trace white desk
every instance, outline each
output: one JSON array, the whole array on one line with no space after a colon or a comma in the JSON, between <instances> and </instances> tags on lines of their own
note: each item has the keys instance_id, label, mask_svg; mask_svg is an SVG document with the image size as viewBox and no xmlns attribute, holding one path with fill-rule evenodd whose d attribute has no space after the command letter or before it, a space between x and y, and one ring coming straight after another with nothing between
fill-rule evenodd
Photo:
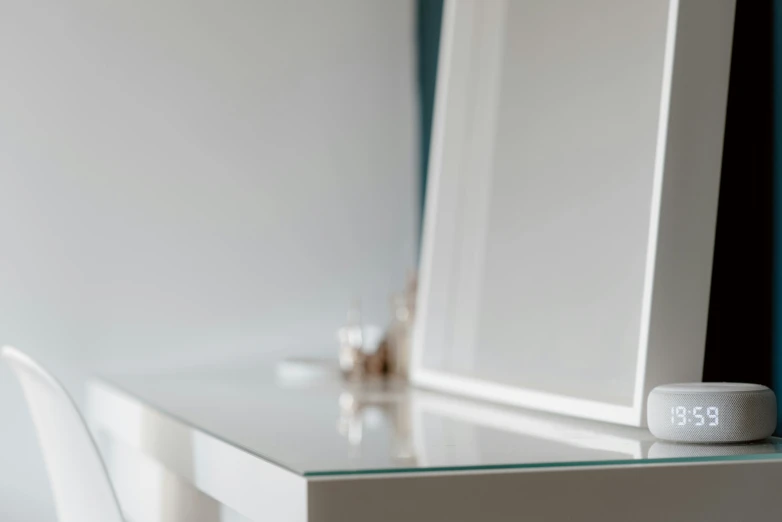
<instances>
[{"instance_id":1,"label":"white desk","mask_svg":"<svg viewBox=\"0 0 782 522\"><path fill-rule=\"evenodd\" d=\"M401 383L375 383L358 387L327 375L309 382L281 377L272 366L251 367L151 376L115 376L90 383L87 414L129 518L140 520L187 521L398 522L533 520L701 521L779 520L782 514L777 497L782 484L782 439L737 446L688 446L659 443L645 430L602 424L495 406L410 388Z\"/></svg>"}]
</instances>

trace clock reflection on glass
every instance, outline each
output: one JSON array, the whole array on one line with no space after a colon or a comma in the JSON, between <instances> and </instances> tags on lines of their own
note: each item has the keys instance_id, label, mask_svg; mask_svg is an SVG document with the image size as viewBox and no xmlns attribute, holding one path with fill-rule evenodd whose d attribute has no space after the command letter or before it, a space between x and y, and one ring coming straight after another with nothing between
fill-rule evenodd
<instances>
[{"instance_id":1,"label":"clock reflection on glass","mask_svg":"<svg viewBox=\"0 0 782 522\"><path fill-rule=\"evenodd\" d=\"M691 424L697 426L719 426L719 408L716 406L697 406L689 409L684 406L673 406L671 409L671 424L682 426Z\"/></svg>"}]
</instances>

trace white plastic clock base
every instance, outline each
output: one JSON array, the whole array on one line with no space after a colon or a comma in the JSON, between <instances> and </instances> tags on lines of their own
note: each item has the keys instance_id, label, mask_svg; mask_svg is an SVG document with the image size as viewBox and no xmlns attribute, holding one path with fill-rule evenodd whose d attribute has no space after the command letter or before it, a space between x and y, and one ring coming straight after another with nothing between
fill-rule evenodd
<instances>
[{"instance_id":1,"label":"white plastic clock base","mask_svg":"<svg viewBox=\"0 0 782 522\"><path fill-rule=\"evenodd\" d=\"M763 385L738 383L688 383L663 385L655 388L649 394L647 408L648 427L654 436L667 441L694 443L736 443L760 440L772 435L776 426L777 414L777 404L774 392Z\"/></svg>"}]
</instances>

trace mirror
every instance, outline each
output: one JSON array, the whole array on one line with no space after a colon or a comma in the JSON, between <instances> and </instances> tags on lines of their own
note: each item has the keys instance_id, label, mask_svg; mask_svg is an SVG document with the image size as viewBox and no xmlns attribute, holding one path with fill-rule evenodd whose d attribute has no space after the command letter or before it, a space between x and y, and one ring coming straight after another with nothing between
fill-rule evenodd
<instances>
[{"instance_id":1,"label":"mirror","mask_svg":"<svg viewBox=\"0 0 782 522\"><path fill-rule=\"evenodd\" d=\"M454 0L446 4L426 212L413 359L413 379L417 384L504 403L632 425L643 425L645 396L657 383L701 380L735 1L702 2L601 0L592 2Z\"/></svg>"}]
</instances>

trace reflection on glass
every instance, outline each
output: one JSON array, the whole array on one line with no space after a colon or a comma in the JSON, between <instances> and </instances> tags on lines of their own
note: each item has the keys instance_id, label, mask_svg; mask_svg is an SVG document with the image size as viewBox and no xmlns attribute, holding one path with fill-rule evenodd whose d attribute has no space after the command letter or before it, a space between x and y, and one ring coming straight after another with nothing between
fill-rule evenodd
<instances>
[{"instance_id":1,"label":"reflection on glass","mask_svg":"<svg viewBox=\"0 0 782 522\"><path fill-rule=\"evenodd\" d=\"M221 376L150 379L122 383L142 399L103 384L91 387L91 407L96 426L155 460L221 502L241 506L246 513L245 494L228 485L231 476L249 492L260 484L258 477L265 473L274 475L274 482L313 476L442 470L614 464L647 459L655 439L647 430L559 416L459 398L412 387L403 380L381 379L353 382L342 380L336 361L322 371L274 371L244 368ZM757 447L749 447L736 458L761 450ZM782 457L782 449L774 445L772 458ZM175 417L161 412L176 412Z\"/></svg>"},{"instance_id":2,"label":"reflection on glass","mask_svg":"<svg viewBox=\"0 0 782 522\"><path fill-rule=\"evenodd\" d=\"M644 448L652 443L651 435L645 430L593 422L469 401L437 394L419 394L414 397L413 406L416 451L423 467L470 466L478 462L485 466L525 463L565 462L622 460L643 458Z\"/></svg>"},{"instance_id":3,"label":"reflection on glass","mask_svg":"<svg viewBox=\"0 0 782 522\"><path fill-rule=\"evenodd\" d=\"M719 457L741 455L773 454L779 451L776 445L768 440L742 444L693 444L658 441L649 447L647 458L652 459Z\"/></svg>"},{"instance_id":4,"label":"reflection on glass","mask_svg":"<svg viewBox=\"0 0 782 522\"><path fill-rule=\"evenodd\" d=\"M356 384L346 383L339 397L340 413L338 423L338 432L346 438L351 446L349 451L352 460L361 460L361 449L365 427L375 430L388 426L390 438L389 458L400 467L417 467L416 457L413 450L411 431L412 419L409 396L406 392L405 383L392 379L380 379Z\"/></svg>"},{"instance_id":5,"label":"reflection on glass","mask_svg":"<svg viewBox=\"0 0 782 522\"><path fill-rule=\"evenodd\" d=\"M173 473L155 460L102 432L98 438L98 443L105 460L125 517L134 522L249 522L249 519L199 490L179 476Z\"/></svg>"}]
</instances>

